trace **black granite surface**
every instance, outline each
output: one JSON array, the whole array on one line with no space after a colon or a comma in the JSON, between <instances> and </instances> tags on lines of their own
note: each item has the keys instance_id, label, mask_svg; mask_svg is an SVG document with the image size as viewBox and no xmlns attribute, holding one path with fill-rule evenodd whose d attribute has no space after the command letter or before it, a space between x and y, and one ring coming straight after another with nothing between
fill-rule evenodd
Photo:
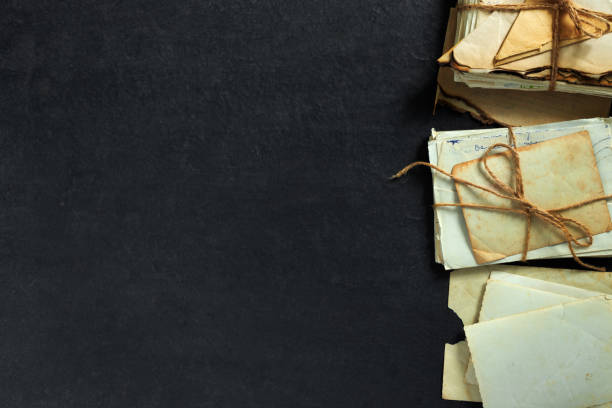
<instances>
[{"instance_id":1,"label":"black granite surface","mask_svg":"<svg viewBox=\"0 0 612 408\"><path fill-rule=\"evenodd\" d=\"M443 109L432 117L436 72L450 1L134 0L3 0L0 11L0 407L465 407L478 405L440 400L443 345L463 337L460 322L446 307L448 274L433 261L430 173L419 169L398 184L385 179L409 161L426 158L426 140L432 127L444 130L482 127L468 117ZM541 265L574 265L570 262L548 262Z\"/></svg>"}]
</instances>

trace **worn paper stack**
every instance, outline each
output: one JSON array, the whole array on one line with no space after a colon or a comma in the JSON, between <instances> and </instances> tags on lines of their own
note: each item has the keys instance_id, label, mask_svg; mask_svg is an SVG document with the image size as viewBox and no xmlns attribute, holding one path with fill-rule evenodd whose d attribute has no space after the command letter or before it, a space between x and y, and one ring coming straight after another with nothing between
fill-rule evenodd
<instances>
[{"instance_id":1,"label":"worn paper stack","mask_svg":"<svg viewBox=\"0 0 612 408\"><path fill-rule=\"evenodd\" d=\"M443 399L482 402L485 408L509 408L540 407L569 408L590 407L611 408L612 402L612 274L607 273L509 266L494 266L468 269L451 273L448 305L463 321L466 340L453 345L447 343L444 354Z\"/></svg>"},{"instance_id":2,"label":"worn paper stack","mask_svg":"<svg viewBox=\"0 0 612 408\"><path fill-rule=\"evenodd\" d=\"M430 165L433 177L435 260L451 271L448 304L463 322L466 340L444 347L443 399L482 402L485 408L523 408L530 407L571 408L612 408L612 273L502 265L523 259L572 258L587 268L585 257L612 257L612 118L608 118L612 89L612 0L576 0L576 5L601 14L582 13L583 28L599 33L596 39L582 33L565 8L561 13L559 58L555 92L549 92L554 15L548 8L517 11L486 11L474 9L451 12L439 74L436 103L445 103L486 123L500 123L506 128L459 131L433 131L428 144L429 164L418 162L402 170L398 177L417 165ZM541 3L546 0L459 0L459 5Z\"/></svg>"},{"instance_id":3,"label":"worn paper stack","mask_svg":"<svg viewBox=\"0 0 612 408\"><path fill-rule=\"evenodd\" d=\"M585 200L612 194L612 118L596 118L534 126L513 128L521 164L526 199L544 209L562 208ZM459 269L485 264L495 264L519 261L522 257L527 221L523 214L477 208L437 207L434 212L434 222L436 261L444 265L446 269ZM497 143L509 143L508 129L485 129L477 130L440 132L433 130L428 146L430 162L457 177L495 189L479 160L488 147ZM586 225L593 236L592 246L574 248L579 257L603 257L612 255L612 201L601 200L583 206L559 212L563 216ZM433 172L434 203L494 206L516 208L510 201L453 181L439 172ZM532 219L527 259L571 257L571 252L560 230L537 218ZM506 154L495 154L487 161L493 172L507 185L512 186L515 181L511 161ZM567 227L578 237L584 237L571 226Z\"/></svg>"},{"instance_id":4,"label":"worn paper stack","mask_svg":"<svg viewBox=\"0 0 612 408\"><path fill-rule=\"evenodd\" d=\"M553 13L549 10L497 11L470 10L459 10L457 21L457 29L454 47L439 59L440 63L450 65L454 70L454 79L469 86L494 89L548 90L551 71L551 58ZM585 29L600 34L599 38L591 38L581 34L566 12L562 10L557 82L556 91L612 97L612 36L608 35L612 29L612 25L603 18L586 18ZM606 16L612 14L612 0L579 0L579 6ZM539 3L542 0L459 0L458 5L473 4L498 4Z\"/></svg>"},{"instance_id":5,"label":"worn paper stack","mask_svg":"<svg viewBox=\"0 0 612 408\"><path fill-rule=\"evenodd\" d=\"M587 118L608 116L610 111L610 98L572 93L542 91L538 92L524 92L512 89L490 89L478 87L471 87L462 82L455 81L455 75L461 80L462 76L454 71L450 65L440 66L437 82L436 104L443 104L461 112L467 112L477 119L485 123L498 123L503 125L520 126L525 126ZM457 32L457 14L455 9L451 9L443 50L445 54L455 43L456 39L463 38L468 27L473 30L478 13L474 11L460 13L461 21L461 31Z\"/></svg>"}]
</instances>

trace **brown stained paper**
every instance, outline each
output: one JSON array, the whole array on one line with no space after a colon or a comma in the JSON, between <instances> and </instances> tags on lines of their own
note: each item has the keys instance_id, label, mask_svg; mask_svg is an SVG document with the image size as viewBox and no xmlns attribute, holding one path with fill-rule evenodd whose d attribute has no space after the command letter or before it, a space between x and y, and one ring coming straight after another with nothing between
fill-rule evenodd
<instances>
[{"instance_id":1,"label":"brown stained paper","mask_svg":"<svg viewBox=\"0 0 612 408\"><path fill-rule=\"evenodd\" d=\"M594 117L607 117L610 110L610 99L586 95L555 92L527 92L516 90L503 90L480 88L470 88L466 84L454 81L452 69L448 67L440 67L438 78L438 83L442 92L438 99L443 102L460 111L468 112L477 119L486 123L496 122L504 125L517 126L527 126Z\"/></svg>"},{"instance_id":2,"label":"brown stained paper","mask_svg":"<svg viewBox=\"0 0 612 408\"><path fill-rule=\"evenodd\" d=\"M554 209L605 195L599 173L589 133L585 131L576 133L547 141L519 148L525 195L527 200L544 209ZM493 261L523 252L526 227L526 217L521 214L481 209L471 209L463 208L463 212L474 257L479 264ZM593 235L612 230L612 225L606 202L602 200L579 207L561 212L561 215L577 221L588 227ZM461 203L488 205L505 208L520 208L511 201L456 182L457 192ZM565 241L560 231L536 217L532 217L531 234L529 242L529 250L550 246ZM492 189L496 189L483 170L481 161L478 159L456 165L451 173L455 176ZM507 185L513 185L513 167L509 157L504 153L491 156L487 163L494 174ZM569 228L576 236L581 237L580 232L570 224Z\"/></svg>"},{"instance_id":3,"label":"brown stained paper","mask_svg":"<svg viewBox=\"0 0 612 408\"><path fill-rule=\"evenodd\" d=\"M438 79L439 91L436 98L436 102L443 103L460 112L468 112L476 119L486 123L496 122L501 124L515 126L527 126L594 117L607 117L610 110L610 99L586 95L555 92L527 92L516 90L501 90L481 88L471 88L463 83L454 81L452 68L443 66L439 68ZM449 50L452 45L456 29L456 10L451 8L447 29L444 47L445 51Z\"/></svg>"},{"instance_id":4,"label":"brown stained paper","mask_svg":"<svg viewBox=\"0 0 612 408\"><path fill-rule=\"evenodd\" d=\"M496 66L552 50L552 36L553 12L549 10L541 10L524 10L519 13L496 55L494 61ZM559 29L560 39L559 46L562 47L589 39L587 35L581 35L567 12L563 11L561 17ZM609 33L609 25L603 21L590 17L583 17L602 33ZM525 3L536 3L540 1L530 0ZM588 31L593 31L592 27L587 24Z\"/></svg>"},{"instance_id":5,"label":"brown stained paper","mask_svg":"<svg viewBox=\"0 0 612 408\"><path fill-rule=\"evenodd\" d=\"M548 51L499 66L495 66L495 58L510 30L518 13L497 11L493 13L479 25L453 49L454 66L468 70L476 69L490 71L498 69L524 74L529 71L549 67L551 57ZM584 74L605 75L612 72L612 35L605 35L600 38L584 41L561 48L559 52L559 69L572 70ZM606 0L588 0L584 6L596 6L588 8L607 13L612 12L612 1Z\"/></svg>"}]
</instances>

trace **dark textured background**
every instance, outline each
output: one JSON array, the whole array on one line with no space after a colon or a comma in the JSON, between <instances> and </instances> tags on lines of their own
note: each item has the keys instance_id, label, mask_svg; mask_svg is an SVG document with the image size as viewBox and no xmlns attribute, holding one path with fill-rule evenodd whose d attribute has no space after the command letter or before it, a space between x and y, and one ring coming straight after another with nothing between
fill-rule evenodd
<instances>
[{"instance_id":1,"label":"dark textured background","mask_svg":"<svg viewBox=\"0 0 612 408\"><path fill-rule=\"evenodd\" d=\"M432 118L436 65L451 1L191 0L3 0L0 5L0 401L1 407L450 407L473 406L440 400L443 344L461 338L460 322L446 307L448 274L433 263L431 191L429 172L420 169L400 183L388 183L385 178L410 161L426 158L426 142L431 126L444 130L480 127L469 118L443 109Z\"/></svg>"}]
</instances>

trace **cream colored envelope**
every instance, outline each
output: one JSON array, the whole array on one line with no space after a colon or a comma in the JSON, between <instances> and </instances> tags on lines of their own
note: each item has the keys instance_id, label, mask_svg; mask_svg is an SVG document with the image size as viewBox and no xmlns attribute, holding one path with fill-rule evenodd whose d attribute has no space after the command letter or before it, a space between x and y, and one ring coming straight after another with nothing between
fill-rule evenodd
<instances>
[{"instance_id":1,"label":"cream colored envelope","mask_svg":"<svg viewBox=\"0 0 612 408\"><path fill-rule=\"evenodd\" d=\"M471 352L484 406L488 408L516 408L533 407L568 408L587 407L612 401L612 388L609 383L612 376L612 299L602 296L506 317L465 327L467 341Z\"/></svg>"},{"instance_id":2,"label":"cream colored envelope","mask_svg":"<svg viewBox=\"0 0 612 408\"><path fill-rule=\"evenodd\" d=\"M519 148L526 199L544 209L554 209L604 195L604 191L589 134L583 131L547 141ZM525 238L526 217L521 214L480 209L463 208L463 212L467 227L473 254L478 263L492 262L522 252ZM606 202L600 201L577 208L561 212L563 216L570 218L587 226L593 235L612 230L612 225ZM456 187L461 204L476 204L507 208L520 208L510 201L456 182ZM529 250L550 246L565 241L559 230L533 216L529 244ZM456 165L451 173L455 176L494 189L495 188L486 175L479 160L474 160ZM511 160L504 154L492 155L488 162L491 169L506 185L513 185ZM573 225L568 224L569 229L578 237L584 236Z\"/></svg>"}]
</instances>

